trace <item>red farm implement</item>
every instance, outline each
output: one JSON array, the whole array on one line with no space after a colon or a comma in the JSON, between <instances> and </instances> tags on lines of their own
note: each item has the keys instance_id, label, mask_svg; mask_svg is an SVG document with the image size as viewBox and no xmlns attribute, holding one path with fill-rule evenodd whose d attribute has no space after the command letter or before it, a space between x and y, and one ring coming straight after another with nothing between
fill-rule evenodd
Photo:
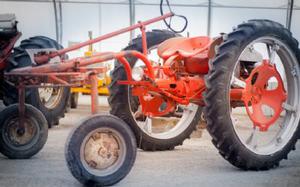
<instances>
[{"instance_id":1,"label":"red farm implement","mask_svg":"<svg viewBox=\"0 0 300 187\"><path fill-rule=\"evenodd\" d=\"M289 31L279 24L268 20L251 20L238 26L234 31L216 38L211 38L206 36L187 38L176 35L166 36L156 42L150 39L157 33L167 33L163 31L145 32L146 26L155 22L161 21L174 16L172 12L99 37L68 48L49 52L39 52L34 56L35 66L16 69L4 74L4 78L19 89L19 104L7 108L0 115L6 115L6 124L13 123L17 126L17 135L26 132L32 123L45 120L43 116L30 106L25 104L24 89L30 87L42 87L46 82L55 87L75 87L87 83L91 84L92 111L93 115L72 131L66 145L66 158L68 166L74 177L84 184L112 185L127 175L135 160L136 146L146 150L159 150L172 149L188 137L201 117L203 107L207 125L207 129L212 136L212 141L222 156L232 164L243 169L262 170L274 167L295 147L299 132L299 88L300 84L299 71L300 54L298 44ZM135 29L140 29L141 37L134 41L136 48L130 46L119 52L102 52L87 58L64 60L60 63L48 63L51 58L64 55L69 52ZM105 68L90 68L89 65L104 62L113 59L117 60L112 76L109 101L111 105L111 113L118 117L97 115L98 98L97 87L97 74L105 72ZM153 131L152 126L155 119L176 119L178 121L169 133ZM155 62L149 58L149 51L155 47L162 63ZM9 111L18 114L18 118L9 118ZM137 60L143 65L138 66Z\"/></svg>"}]
</instances>

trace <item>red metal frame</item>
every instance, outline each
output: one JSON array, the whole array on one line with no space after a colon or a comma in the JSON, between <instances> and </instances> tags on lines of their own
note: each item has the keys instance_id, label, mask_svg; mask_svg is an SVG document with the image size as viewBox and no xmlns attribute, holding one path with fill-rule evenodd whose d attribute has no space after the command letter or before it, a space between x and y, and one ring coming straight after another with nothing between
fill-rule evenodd
<instances>
[{"instance_id":1,"label":"red metal frame","mask_svg":"<svg viewBox=\"0 0 300 187\"><path fill-rule=\"evenodd\" d=\"M40 84L46 82L53 83L53 86L58 86L75 87L83 84L89 82L92 88L91 98L92 98L91 107L92 113L97 113L98 99L97 87L98 81L96 81L97 77L97 74L105 72L107 68L88 68L87 66L92 64L99 63L113 59L117 59L124 65L126 73L127 73L128 81L132 81L131 74L131 67L125 57L134 56L142 60L145 64L148 70L147 73L150 79L154 79L154 70L150 62L147 58L147 50L146 26L153 23L160 21L169 17L173 16L173 13L168 13L161 16L142 22L136 24L104 35L70 47L52 52L46 53L40 53L35 55L34 60L40 66L20 68L5 74L5 78L9 81L15 84L19 91L19 103L20 119L22 119L24 114L25 108L25 98L24 91L26 87L44 87ZM139 28L141 30L142 38L143 53L136 51L124 51L116 53L110 52L99 53L87 58L77 58L63 61L58 64L48 64L51 58L57 57L78 49L110 38ZM5 51L8 51L5 58L1 59L1 62L5 61L9 55L15 43L21 35L21 32L15 37L13 38ZM1 67L5 67L2 62ZM23 125L21 120L19 125Z\"/></svg>"},{"instance_id":2,"label":"red metal frame","mask_svg":"<svg viewBox=\"0 0 300 187\"><path fill-rule=\"evenodd\" d=\"M19 31L15 36L10 39L8 40L10 41L4 41L5 45L6 44L5 48L1 51L0 58L0 71L4 70L6 67L6 62L11 53L12 50L14 46L17 41L21 36L21 34Z\"/></svg>"},{"instance_id":3,"label":"red metal frame","mask_svg":"<svg viewBox=\"0 0 300 187\"><path fill-rule=\"evenodd\" d=\"M139 22L136 24L76 45L57 51L46 53L45 52L36 54L34 60L39 66L19 68L5 74L7 80L13 82L19 89L20 101L20 114L24 114L24 91L25 87L41 87L41 83L48 82L53 83L53 86L77 86L90 82L92 90L91 97L92 103L91 107L92 113L97 113L98 100L97 85L97 74L105 72L106 68L88 68L89 65L115 59L122 63L125 69L127 76L127 81L119 81L119 84L123 84L132 86L132 94L138 97L144 114L148 116L162 116L174 111L177 104L181 104L186 105L190 103L195 103L204 106L202 94L205 89L204 75L208 73L208 65L209 59L214 55L214 46L221 42L220 38L214 40L208 37L182 38L177 38L168 40L159 46L158 53L164 61L164 65L155 67L147 57L147 45L146 26L173 16L172 12L144 22ZM128 32L135 29L140 29L142 34L142 41L143 53L136 51L106 52L98 53L88 58L82 57L68 60L64 60L58 64L48 64L49 60L54 57L63 55L69 52L110 38L123 33ZM132 70L130 65L126 58L131 56L140 59L145 65L144 71L146 79L141 81L134 81L131 74ZM253 96L252 89L253 85L244 89L232 89L230 95L231 101L237 101L244 104L248 107L249 100ZM248 113L251 119L263 130L267 129L274 120L278 118L278 115L270 121L259 118L254 114ZM276 69L273 68L269 76L276 76ZM276 111L281 111L281 106L275 106ZM164 102L166 105L162 111L161 106ZM282 89L276 92L284 95Z\"/></svg>"}]
</instances>

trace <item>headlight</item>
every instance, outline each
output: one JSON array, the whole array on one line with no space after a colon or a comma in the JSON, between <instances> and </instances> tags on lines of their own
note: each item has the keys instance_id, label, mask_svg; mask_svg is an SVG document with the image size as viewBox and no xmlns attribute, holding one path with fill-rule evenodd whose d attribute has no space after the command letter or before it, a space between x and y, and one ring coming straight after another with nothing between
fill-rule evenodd
<instances>
[{"instance_id":1,"label":"headlight","mask_svg":"<svg viewBox=\"0 0 300 187\"><path fill-rule=\"evenodd\" d=\"M132 76L133 80L137 81L141 81L143 77L144 73L144 71L142 67L134 67L132 70Z\"/></svg>"}]
</instances>

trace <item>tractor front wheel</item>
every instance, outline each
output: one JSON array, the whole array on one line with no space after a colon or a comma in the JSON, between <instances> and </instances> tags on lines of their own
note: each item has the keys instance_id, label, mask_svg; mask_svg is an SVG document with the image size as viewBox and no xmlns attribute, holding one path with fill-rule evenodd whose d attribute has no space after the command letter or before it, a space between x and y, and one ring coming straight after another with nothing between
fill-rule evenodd
<instances>
[{"instance_id":1,"label":"tractor front wheel","mask_svg":"<svg viewBox=\"0 0 300 187\"><path fill-rule=\"evenodd\" d=\"M130 171L135 161L136 155L136 143L134 135L128 125L120 119L114 116L94 115L85 120L77 127L70 134L66 144L65 156L66 158L68 168L74 177L83 184L90 186L106 186L115 184L124 178Z\"/></svg>"}]
</instances>

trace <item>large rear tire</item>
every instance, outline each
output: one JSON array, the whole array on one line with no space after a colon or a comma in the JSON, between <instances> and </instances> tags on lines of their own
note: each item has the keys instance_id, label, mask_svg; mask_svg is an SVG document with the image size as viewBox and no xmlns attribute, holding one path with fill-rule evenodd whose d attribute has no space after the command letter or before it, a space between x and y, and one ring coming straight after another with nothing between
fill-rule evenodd
<instances>
[{"instance_id":1,"label":"large rear tire","mask_svg":"<svg viewBox=\"0 0 300 187\"><path fill-rule=\"evenodd\" d=\"M247 170L265 170L278 166L281 160L286 159L290 151L295 149L295 146L299 132L300 104L299 92L300 86L299 70L300 54L297 41L288 30L278 23L267 20L250 20L249 22L241 24L232 32L225 37L225 41L219 46L216 56L212 62L210 71L206 81L207 89L205 94L207 129L211 135L213 143L223 157L236 167ZM253 87L251 93L254 94L250 101L238 106L234 107L230 99L230 91L234 86L233 82L236 82L236 77L240 80L235 84L239 83L242 89L241 79L245 81L245 85L242 99L246 99L247 86ZM241 58L247 48L251 51L260 50L268 51L260 54L265 60L248 63L248 68L242 71L245 66L241 66ZM275 116L276 108L282 108L280 115ZM286 100L281 100L283 91L287 94ZM263 67L268 71L257 71ZM271 126L267 128L264 127L270 122ZM268 107L272 109L270 113L267 110ZM242 78L241 71L245 77ZM259 84L264 86L259 88ZM268 88L273 84L273 88ZM259 107L256 106L263 106L267 108ZM260 84L267 80L264 84ZM280 85L284 85L283 89ZM271 122L274 118L275 122Z\"/></svg>"},{"instance_id":2,"label":"large rear tire","mask_svg":"<svg viewBox=\"0 0 300 187\"><path fill-rule=\"evenodd\" d=\"M38 109L43 113L47 120L49 127L59 124L59 119L64 116L69 99L70 92L70 88L53 88L50 87L46 88L36 88L26 89L26 103L30 104ZM62 46L58 44L55 40L42 36L36 36L28 39L22 40L20 46L15 48L8 61L8 66L5 71L10 71L13 69L32 65L31 57L26 50L31 49L46 49L55 50L62 49ZM3 91L4 93L3 100L6 105L9 105L18 102L18 94L17 89L9 84L4 82ZM58 57L56 60L60 60ZM63 58L63 56L59 58Z\"/></svg>"},{"instance_id":3,"label":"large rear tire","mask_svg":"<svg viewBox=\"0 0 300 187\"><path fill-rule=\"evenodd\" d=\"M182 145L183 141L188 138L196 128L197 125L200 121L202 109L198 106L192 104L187 107L180 108L182 114L182 118L172 118L172 116L152 119L144 118L138 120L135 116L139 107L139 103L138 98L131 96L131 92L129 86L119 85L117 80L127 80L127 78L123 65L116 61L115 68L112 73L112 81L109 87L110 95L108 100L111 107L110 113L117 116L130 125L136 137L139 149L140 148L147 151L155 151L172 150L175 146ZM167 30L154 30L151 32L147 32L147 42L149 50L153 49L166 40L172 38L179 36ZM131 42L124 50L136 50L142 52L142 38L138 37ZM151 122L150 126L156 125L159 131L163 129L166 131L155 133L152 130L153 128L148 129L149 120ZM137 62L137 58L126 58L133 68ZM160 125L160 123L164 123L166 125ZM176 119L173 122L172 119ZM149 57L153 54L151 53Z\"/></svg>"}]
</instances>

